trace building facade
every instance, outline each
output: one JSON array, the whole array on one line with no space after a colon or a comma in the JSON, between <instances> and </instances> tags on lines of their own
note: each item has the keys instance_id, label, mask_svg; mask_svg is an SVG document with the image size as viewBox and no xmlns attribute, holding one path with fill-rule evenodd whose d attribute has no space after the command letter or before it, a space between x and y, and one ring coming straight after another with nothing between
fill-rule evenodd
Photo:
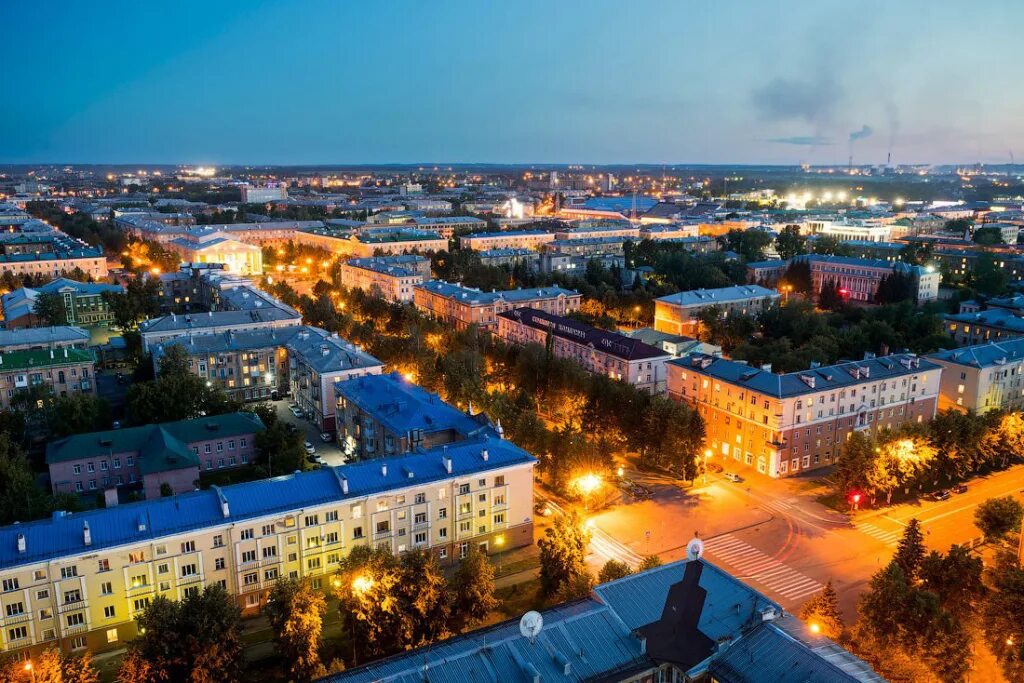
<instances>
[{"instance_id":1,"label":"building facade","mask_svg":"<svg viewBox=\"0 0 1024 683\"><path fill-rule=\"evenodd\" d=\"M196 488L201 471L211 471L247 465L255 461L254 437L265 428L259 418L252 413L233 413L183 421L74 435L49 443L45 452L53 493L94 494L114 488L128 487L140 489L148 500L161 497L161 487L166 484L174 494L186 493Z\"/></svg>"},{"instance_id":2,"label":"building facade","mask_svg":"<svg viewBox=\"0 0 1024 683\"><path fill-rule=\"evenodd\" d=\"M944 368L940 384L939 409L969 410L980 414L995 410L1011 410L1018 411L1024 408L1024 339L1017 338L998 342L992 342L942 351L928 355L928 359Z\"/></svg>"},{"instance_id":3,"label":"building facade","mask_svg":"<svg viewBox=\"0 0 1024 683\"><path fill-rule=\"evenodd\" d=\"M874 302L877 291L882 280L896 273L901 273L911 279L915 299L919 303L935 300L938 296L938 290L941 279L941 273L932 268L882 260L823 255L798 256L796 260L805 261L809 264L814 293L819 295L825 282L834 282L842 295L851 300L865 302Z\"/></svg>"},{"instance_id":4,"label":"building facade","mask_svg":"<svg viewBox=\"0 0 1024 683\"><path fill-rule=\"evenodd\" d=\"M92 350L65 347L38 350L0 351L0 408L7 410L12 408L12 403L19 392L45 386L54 396L66 396L81 393L95 396L95 355Z\"/></svg>"},{"instance_id":5,"label":"building facade","mask_svg":"<svg viewBox=\"0 0 1024 683\"><path fill-rule=\"evenodd\" d=\"M413 300L413 287L430 278L430 260L419 255L402 255L400 256L359 258L349 259L340 264L339 275L342 285L349 288L357 288L376 295L394 303L407 303Z\"/></svg>"},{"instance_id":6,"label":"building facade","mask_svg":"<svg viewBox=\"0 0 1024 683\"><path fill-rule=\"evenodd\" d=\"M988 310L966 313L950 314L945 316L944 321L946 328L957 344L962 346L983 344L987 342L1000 342L1024 336L1024 318L1018 316L1003 309L988 309Z\"/></svg>"},{"instance_id":7,"label":"building facade","mask_svg":"<svg viewBox=\"0 0 1024 683\"><path fill-rule=\"evenodd\" d=\"M705 289L686 291L655 299L655 329L660 332L696 337L700 333L699 313L716 306L723 318L732 315L756 315L778 304L780 297L779 292L757 285L747 285L713 289Z\"/></svg>"},{"instance_id":8,"label":"building facade","mask_svg":"<svg viewBox=\"0 0 1024 683\"><path fill-rule=\"evenodd\" d=\"M93 326L113 323L113 317L103 293L120 293L125 290L118 284L84 283L64 278L59 278L39 287L31 288L20 288L2 295L0 302L2 306L5 326L9 329L21 327L35 327L41 322L35 312L36 302L41 294L57 295L63 307L63 324L75 326Z\"/></svg>"},{"instance_id":9,"label":"building facade","mask_svg":"<svg viewBox=\"0 0 1024 683\"><path fill-rule=\"evenodd\" d=\"M487 232L461 236L459 240L460 248L478 251L484 251L498 249L528 249L534 251L540 250L542 246L554 240L555 234L542 230L507 230L509 231Z\"/></svg>"},{"instance_id":10,"label":"building facade","mask_svg":"<svg viewBox=\"0 0 1024 683\"><path fill-rule=\"evenodd\" d=\"M308 578L316 588L327 590L341 560L354 548L371 544L401 553L414 548L428 549L445 565L466 554L472 544L487 552L527 546L533 543L532 456L503 439L485 439L450 445L447 449L334 468L328 468L72 514L56 513L52 518L0 528L0 602L4 616L0 633L0 651L34 653L54 645L70 651L116 649L138 634L135 619L156 595L178 600L209 585L222 585L249 615L264 607L269 591L280 577Z\"/></svg>"},{"instance_id":11,"label":"building facade","mask_svg":"<svg viewBox=\"0 0 1024 683\"><path fill-rule=\"evenodd\" d=\"M724 466L734 468L745 467L774 478L791 476L835 463L845 442L855 430L874 433L906 423L920 423L932 419L936 413L942 366L911 354L897 354L782 374L717 357L695 354L668 363L668 395L693 404L705 421L707 446Z\"/></svg>"},{"instance_id":12,"label":"building facade","mask_svg":"<svg viewBox=\"0 0 1024 683\"><path fill-rule=\"evenodd\" d=\"M554 357L574 359L589 372L625 382L650 393L661 393L665 391L666 374L665 365L673 356L660 349L633 338L593 327L565 317L549 314L530 308L517 308L497 315L497 336L513 345L536 344L550 348Z\"/></svg>"},{"instance_id":13,"label":"building facade","mask_svg":"<svg viewBox=\"0 0 1024 683\"><path fill-rule=\"evenodd\" d=\"M472 288L439 280L431 280L415 287L413 301L417 308L460 329L476 324L492 330L497 324L497 315L513 308L528 306L554 315L563 315L580 309L581 295L577 292L556 287L521 289L485 292Z\"/></svg>"}]
</instances>

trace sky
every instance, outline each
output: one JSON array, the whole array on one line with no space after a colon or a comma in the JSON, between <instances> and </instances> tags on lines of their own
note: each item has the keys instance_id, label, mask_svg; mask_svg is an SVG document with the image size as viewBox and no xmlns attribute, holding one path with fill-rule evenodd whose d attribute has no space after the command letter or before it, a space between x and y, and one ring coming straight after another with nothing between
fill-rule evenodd
<instances>
[{"instance_id":1,"label":"sky","mask_svg":"<svg viewBox=\"0 0 1024 683\"><path fill-rule=\"evenodd\" d=\"M884 163L890 151L894 163L1007 163L1014 152L1024 161L1024 88L1020 87L1019 27L1024 26L1024 2L1013 0L958 2L822 0L613 1L595 0L433 1L375 0L176 0L170 3L109 0L3 0L0 4L0 67L5 95L0 111L0 163L356 164L361 163L847 163Z\"/></svg>"}]
</instances>

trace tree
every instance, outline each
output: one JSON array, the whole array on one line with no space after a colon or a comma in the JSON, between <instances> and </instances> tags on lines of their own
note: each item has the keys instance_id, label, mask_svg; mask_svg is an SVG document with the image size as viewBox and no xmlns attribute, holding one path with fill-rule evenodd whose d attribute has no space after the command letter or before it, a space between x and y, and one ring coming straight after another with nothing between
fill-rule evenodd
<instances>
[{"instance_id":1,"label":"tree","mask_svg":"<svg viewBox=\"0 0 1024 683\"><path fill-rule=\"evenodd\" d=\"M883 277L875 294L875 301L880 304L895 303L902 301L916 300L916 292L914 288L914 279L908 274L895 269L892 273Z\"/></svg>"},{"instance_id":2,"label":"tree","mask_svg":"<svg viewBox=\"0 0 1024 683\"><path fill-rule=\"evenodd\" d=\"M906 576L900 565L894 560L872 577L868 590L860 596L859 610L861 621L860 625L874 637L881 639L898 637L906 626L903 615L910 591Z\"/></svg>"},{"instance_id":3,"label":"tree","mask_svg":"<svg viewBox=\"0 0 1024 683\"><path fill-rule=\"evenodd\" d=\"M460 563L454 574L450 583L450 592L453 600L452 613L459 630L475 626L483 621L491 611L497 607L498 601L494 596L494 568L483 552L471 544L469 553Z\"/></svg>"},{"instance_id":4,"label":"tree","mask_svg":"<svg viewBox=\"0 0 1024 683\"><path fill-rule=\"evenodd\" d=\"M648 555L643 559L638 567L638 572L642 572L662 566L663 563L661 559L658 555Z\"/></svg>"},{"instance_id":5,"label":"tree","mask_svg":"<svg viewBox=\"0 0 1024 683\"><path fill-rule=\"evenodd\" d=\"M640 458L645 464L670 468L683 478L693 480L698 474L697 456L704 442L705 431L704 422L700 415L687 404L655 395L644 412L645 432L649 437L639 444Z\"/></svg>"},{"instance_id":6,"label":"tree","mask_svg":"<svg viewBox=\"0 0 1024 683\"><path fill-rule=\"evenodd\" d=\"M39 293L33 306L33 313L39 320L41 324L51 326L67 325L67 316L63 298L59 294L52 292L42 292Z\"/></svg>"},{"instance_id":7,"label":"tree","mask_svg":"<svg viewBox=\"0 0 1024 683\"><path fill-rule=\"evenodd\" d=\"M598 583L604 583L612 581L631 575L632 571L627 563L613 559L609 559L603 566L598 575Z\"/></svg>"},{"instance_id":8,"label":"tree","mask_svg":"<svg viewBox=\"0 0 1024 683\"><path fill-rule=\"evenodd\" d=\"M782 259L788 260L798 255L806 253L806 238L800 234L800 229L798 225L786 225L780 232L776 238L776 249Z\"/></svg>"},{"instance_id":9,"label":"tree","mask_svg":"<svg viewBox=\"0 0 1024 683\"><path fill-rule=\"evenodd\" d=\"M817 625L817 632L826 637L837 641L843 633L842 618L838 600L838 596L830 579L820 592L814 595L801 609L800 618L811 626L813 631Z\"/></svg>"},{"instance_id":10,"label":"tree","mask_svg":"<svg viewBox=\"0 0 1024 683\"><path fill-rule=\"evenodd\" d=\"M830 279L824 281L821 286L818 296L818 307L824 310L837 310L844 304L844 297L835 280Z\"/></svg>"},{"instance_id":11,"label":"tree","mask_svg":"<svg viewBox=\"0 0 1024 683\"><path fill-rule=\"evenodd\" d=\"M103 292L102 296L109 308L115 325L122 331L134 331L141 321L159 314L160 308L160 284L156 279L138 277L131 280L123 292Z\"/></svg>"},{"instance_id":12,"label":"tree","mask_svg":"<svg viewBox=\"0 0 1024 683\"><path fill-rule=\"evenodd\" d=\"M911 583L916 581L926 553L920 523L916 518L912 518L907 525L897 547L893 560L901 569L907 581Z\"/></svg>"},{"instance_id":13,"label":"tree","mask_svg":"<svg viewBox=\"0 0 1024 683\"><path fill-rule=\"evenodd\" d=\"M981 245L992 246L1004 244L1001 231L998 227L990 226L983 226L976 229L973 234L972 238L974 242Z\"/></svg>"},{"instance_id":14,"label":"tree","mask_svg":"<svg viewBox=\"0 0 1024 683\"><path fill-rule=\"evenodd\" d=\"M974 288L980 293L992 297L1003 293L1007 287L1007 275L1003 269L997 266L993 257L988 253L977 256L971 279Z\"/></svg>"},{"instance_id":15,"label":"tree","mask_svg":"<svg viewBox=\"0 0 1024 683\"><path fill-rule=\"evenodd\" d=\"M420 548L408 551L402 554L399 564L401 578L397 587L398 598L404 612L410 617L411 631L411 643L413 647L428 644L448 636L451 600L447 583L436 556L428 550Z\"/></svg>"},{"instance_id":16,"label":"tree","mask_svg":"<svg viewBox=\"0 0 1024 683\"><path fill-rule=\"evenodd\" d=\"M189 593L180 601L173 601L158 595L137 618L141 634L128 645L128 654L133 660L133 667L142 668L141 662L148 664L152 681L192 681L196 683L230 682L239 680L242 646L240 635L240 610L233 598L220 585L212 585L196 593Z\"/></svg>"},{"instance_id":17,"label":"tree","mask_svg":"<svg viewBox=\"0 0 1024 683\"><path fill-rule=\"evenodd\" d=\"M870 438L863 431L854 431L846 441L842 444L835 468L835 473L833 478L835 494L845 500L851 493L867 491L868 486L868 473L873 469L876 455L873 443Z\"/></svg>"},{"instance_id":18,"label":"tree","mask_svg":"<svg viewBox=\"0 0 1024 683\"><path fill-rule=\"evenodd\" d=\"M270 622L278 652L285 661L290 679L297 681L307 681L325 674L324 667L319 654L320 641L323 624L323 617L326 612L326 603L323 593L313 589L309 582L297 579L282 579L275 584L269 595L267 604L262 612Z\"/></svg>"},{"instance_id":19,"label":"tree","mask_svg":"<svg viewBox=\"0 0 1024 683\"><path fill-rule=\"evenodd\" d=\"M122 660L118 668L116 676L116 683L155 683L155 676L153 667L148 660L144 659L137 649L129 648Z\"/></svg>"},{"instance_id":20,"label":"tree","mask_svg":"<svg viewBox=\"0 0 1024 683\"><path fill-rule=\"evenodd\" d=\"M795 260L788 265L785 272L780 279L780 283L783 283L792 287L792 291L806 294L811 292L813 287L813 282L811 274L810 265L806 260Z\"/></svg>"},{"instance_id":21,"label":"tree","mask_svg":"<svg viewBox=\"0 0 1024 683\"><path fill-rule=\"evenodd\" d=\"M975 524L987 539L999 541L1012 531L1020 531L1022 518L1024 514L1024 506L1018 500L1011 496L988 499L977 507L975 511Z\"/></svg>"},{"instance_id":22,"label":"tree","mask_svg":"<svg viewBox=\"0 0 1024 683\"><path fill-rule=\"evenodd\" d=\"M757 229L742 230L734 229L719 239L724 245L726 249L740 254L746 262L754 262L763 260L765 250L773 242L773 235L769 232Z\"/></svg>"},{"instance_id":23,"label":"tree","mask_svg":"<svg viewBox=\"0 0 1024 683\"><path fill-rule=\"evenodd\" d=\"M399 585L404 578L395 557L387 548L372 548L357 545L342 562L338 576L332 583L339 601L338 608L346 622L356 661L363 657L376 657L412 647L413 627L411 615L406 612L400 598Z\"/></svg>"},{"instance_id":24,"label":"tree","mask_svg":"<svg viewBox=\"0 0 1024 683\"><path fill-rule=\"evenodd\" d=\"M254 444L259 453L258 462L267 469L268 475L287 473L304 470L307 466L306 454L301 433L289 431L285 422L277 421L270 427L256 434Z\"/></svg>"},{"instance_id":25,"label":"tree","mask_svg":"<svg viewBox=\"0 0 1024 683\"><path fill-rule=\"evenodd\" d=\"M958 619L965 620L972 614L976 603L986 592L982 579L984 564L980 557L971 554L967 546L961 545L952 545L946 556L934 550L924 558L919 573L924 588L939 596L945 609Z\"/></svg>"},{"instance_id":26,"label":"tree","mask_svg":"<svg viewBox=\"0 0 1024 683\"><path fill-rule=\"evenodd\" d=\"M540 579L542 592L548 596L554 596L568 583L579 576L587 573L585 562L586 551L590 538L590 532L584 525L579 513L574 510L555 518L552 525L545 532L545 537L537 542L540 549Z\"/></svg>"},{"instance_id":27,"label":"tree","mask_svg":"<svg viewBox=\"0 0 1024 683\"><path fill-rule=\"evenodd\" d=\"M228 398L221 388L214 386L208 386L207 382L189 369L189 359L183 347L175 344L166 348L160 362L159 373L154 381L136 383L129 388L126 397L129 415L135 424L150 424L191 419L206 415L215 415L236 411L241 408L241 404Z\"/></svg>"},{"instance_id":28,"label":"tree","mask_svg":"<svg viewBox=\"0 0 1024 683\"><path fill-rule=\"evenodd\" d=\"M997 556L996 566L988 574L993 589L985 604L982 616L983 627L987 643L1002 665L1008 680L1017 681L1024 680L1024 634L1021 629L1024 624L1024 567L1019 566L1014 553L1005 552Z\"/></svg>"}]
</instances>

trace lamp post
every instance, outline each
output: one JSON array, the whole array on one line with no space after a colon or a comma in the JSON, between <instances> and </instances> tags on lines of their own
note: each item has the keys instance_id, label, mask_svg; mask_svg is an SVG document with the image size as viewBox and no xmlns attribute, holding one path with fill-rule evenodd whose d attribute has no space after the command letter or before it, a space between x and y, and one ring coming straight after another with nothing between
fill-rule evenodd
<instances>
[{"instance_id":1,"label":"lamp post","mask_svg":"<svg viewBox=\"0 0 1024 683\"><path fill-rule=\"evenodd\" d=\"M500 534L495 537L494 541L497 548L498 572L500 575L502 564L502 550L505 544L505 538L504 534Z\"/></svg>"},{"instance_id":2,"label":"lamp post","mask_svg":"<svg viewBox=\"0 0 1024 683\"><path fill-rule=\"evenodd\" d=\"M34 668L33 664L30 659L24 663L24 670L29 672L31 679L32 683L35 683L35 679Z\"/></svg>"},{"instance_id":3,"label":"lamp post","mask_svg":"<svg viewBox=\"0 0 1024 683\"><path fill-rule=\"evenodd\" d=\"M707 467L708 461L712 453L710 449L705 449L704 454L704 469L703 478L705 486L708 482L708 472Z\"/></svg>"}]
</instances>

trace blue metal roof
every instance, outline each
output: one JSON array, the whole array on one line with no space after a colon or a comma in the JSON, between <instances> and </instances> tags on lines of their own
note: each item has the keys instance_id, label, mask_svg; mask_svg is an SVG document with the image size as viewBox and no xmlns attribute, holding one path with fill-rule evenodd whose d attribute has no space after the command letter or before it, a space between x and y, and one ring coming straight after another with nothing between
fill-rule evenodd
<instances>
[{"instance_id":1,"label":"blue metal roof","mask_svg":"<svg viewBox=\"0 0 1024 683\"><path fill-rule=\"evenodd\" d=\"M829 390L881 379L886 379L939 369L939 365L913 354L903 353L856 361L851 361L784 374L778 374L742 363L704 354L692 354L667 362L690 372L710 376L732 384L747 387L757 392L780 398Z\"/></svg>"},{"instance_id":2,"label":"blue metal roof","mask_svg":"<svg viewBox=\"0 0 1024 683\"><path fill-rule=\"evenodd\" d=\"M1005 310L997 309L988 309L988 310L972 313L951 314L944 317L945 322L958 322L975 324L999 328L1017 333L1024 334L1024 318L1020 318Z\"/></svg>"},{"instance_id":3,"label":"blue metal roof","mask_svg":"<svg viewBox=\"0 0 1024 683\"><path fill-rule=\"evenodd\" d=\"M533 462L533 456L510 442L497 438L485 437L455 443L429 451L292 474L219 488L193 492L176 496L65 515L55 514L52 518L0 527L0 570L123 544L150 540L203 527L289 511L322 503L355 499L389 490ZM83 544L83 522L89 522L92 541L90 547ZM27 551L18 553L18 535L25 537ZM443 458L445 454L452 459L452 474L448 474ZM223 515L219 496L228 502L229 514ZM348 480L348 494L343 493L342 480ZM482 450L487 450L488 456L484 461Z\"/></svg>"},{"instance_id":4,"label":"blue metal roof","mask_svg":"<svg viewBox=\"0 0 1024 683\"><path fill-rule=\"evenodd\" d=\"M765 623L755 629L728 648L711 662L709 670L715 680L724 683L759 683L765 681L776 683L833 683L854 682L858 680L817 655L804 644L796 641L770 623Z\"/></svg>"},{"instance_id":5,"label":"blue metal roof","mask_svg":"<svg viewBox=\"0 0 1024 683\"><path fill-rule=\"evenodd\" d=\"M431 433L452 430L466 438L483 433L494 434L488 423L483 423L446 403L438 396L406 380L397 371L387 374L364 376L335 383L336 394L352 402L379 422L390 432L403 435L414 429L421 429L426 433Z\"/></svg>"},{"instance_id":6,"label":"blue metal roof","mask_svg":"<svg viewBox=\"0 0 1024 683\"><path fill-rule=\"evenodd\" d=\"M928 358L955 364L981 368L1004 364L1008 361L1017 360L1024 357L1024 338L1020 338L946 350L931 354Z\"/></svg>"}]
</instances>

